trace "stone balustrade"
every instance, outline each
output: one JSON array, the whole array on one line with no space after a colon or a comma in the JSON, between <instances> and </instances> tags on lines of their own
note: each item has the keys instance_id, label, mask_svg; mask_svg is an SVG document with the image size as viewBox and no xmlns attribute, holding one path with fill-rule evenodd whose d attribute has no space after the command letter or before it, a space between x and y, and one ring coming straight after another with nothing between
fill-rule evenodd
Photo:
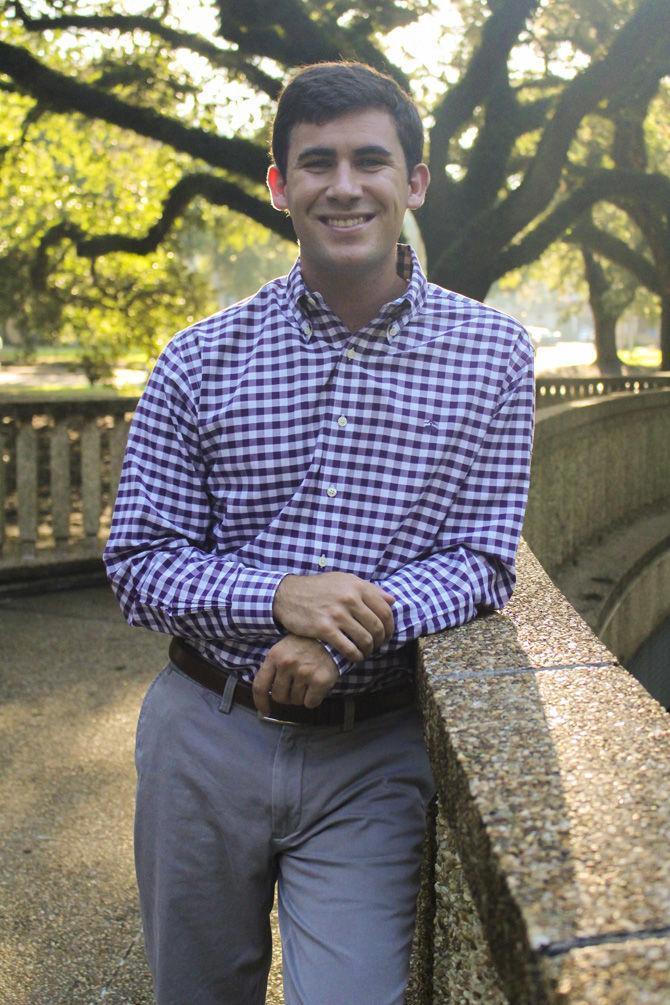
<instances>
[{"instance_id":1,"label":"stone balustrade","mask_svg":"<svg viewBox=\"0 0 670 1005\"><path fill-rule=\"evenodd\" d=\"M35 560L75 558L85 554L99 554L115 495L131 416L137 402L137 397L84 400L72 400L46 396L38 402L31 398L13 397L0 403L0 553L5 564Z\"/></svg>"},{"instance_id":2,"label":"stone balustrade","mask_svg":"<svg viewBox=\"0 0 670 1005\"><path fill-rule=\"evenodd\" d=\"M643 391L670 387L670 373L657 373L647 376L632 376L585 378L581 377L539 377L536 381L537 398L536 399L538 408L560 404L577 399L599 398L608 395L621 392L637 394Z\"/></svg>"},{"instance_id":3,"label":"stone balustrade","mask_svg":"<svg viewBox=\"0 0 670 1005\"><path fill-rule=\"evenodd\" d=\"M77 399L46 395L41 399L13 397L0 402L0 569L22 562L76 561L84 555L99 555L106 534L131 416L138 397ZM624 390L628 397L663 387L670 388L670 373L645 377L599 378L540 378L537 382L537 400L539 409L573 400L598 398Z\"/></svg>"},{"instance_id":4,"label":"stone balustrade","mask_svg":"<svg viewBox=\"0 0 670 1005\"><path fill-rule=\"evenodd\" d=\"M519 553L517 590L505 610L421 641L418 673L427 740L440 800L426 847L409 1003L418 1005L666 1005L670 1000L670 825L670 717L593 634L547 576L525 543Z\"/></svg>"}]
</instances>

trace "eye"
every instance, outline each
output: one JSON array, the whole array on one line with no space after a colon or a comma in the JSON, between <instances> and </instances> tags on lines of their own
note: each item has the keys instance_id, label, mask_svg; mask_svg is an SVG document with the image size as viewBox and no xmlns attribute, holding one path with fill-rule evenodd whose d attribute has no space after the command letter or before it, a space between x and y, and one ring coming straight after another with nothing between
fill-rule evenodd
<instances>
[{"instance_id":1,"label":"eye","mask_svg":"<svg viewBox=\"0 0 670 1005\"><path fill-rule=\"evenodd\" d=\"M330 162L325 159L314 159L303 162L303 168L309 171L318 172L326 171L330 166Z\"/></svg>"},{"instance_id":2,"label":"eye","mask_svg":"<svg viewBox=\"0 0 670 1005\"><path fill-rule=\"evenodd\" d=\"M360 159L358 163L363 170L375 170L384 166L386 162L380 156L370 155Z\"/></svg>"}]
</instances>

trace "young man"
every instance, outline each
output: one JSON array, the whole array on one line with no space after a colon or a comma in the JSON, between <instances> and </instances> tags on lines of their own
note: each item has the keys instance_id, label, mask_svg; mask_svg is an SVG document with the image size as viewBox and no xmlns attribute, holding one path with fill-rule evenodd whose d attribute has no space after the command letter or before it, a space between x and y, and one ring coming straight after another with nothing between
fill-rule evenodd
<instances>
[{"instance_id":1,"label":"young man","mask_svg":"<svg viewBox=\"0 0 670 1005\"><path fill-rule=\"evenodd\" d=\"M146 942L159 1005L259 1005L264 1002L270 955L269 914L277 884L287 1005L399 1005L404 997L426 806L434 791L412 690L414 639L472 619L480 608L500 608L510 596L527 490L533 407L532 351L524 331L511 318L427 282L411 249L396 245L406 210L420 207L429 182L417 109L393 81L360 64L318 64L295 74L279 100L268 181L274 207L292 215L301 255L289 276L273 281L254 297L182 332L168 345L154 371L133 421L106 559L110 578L129 622L172 634L171 661L148 690L137 727L136 861Z\"/></svg>"}]
</instances>

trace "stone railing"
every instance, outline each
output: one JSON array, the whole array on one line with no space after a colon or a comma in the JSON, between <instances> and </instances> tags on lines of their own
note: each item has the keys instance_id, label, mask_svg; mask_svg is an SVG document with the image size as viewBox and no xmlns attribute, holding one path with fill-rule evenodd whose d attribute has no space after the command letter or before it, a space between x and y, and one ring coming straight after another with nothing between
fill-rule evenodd
<instances>
[{"instance_id":1,"label":"stone railing","mask_svg":"<svg viewBox=\"0 0 670 1005\"><path fill-rule=\"evenodd\" d=\"M138 397L86 399L71 399L46 396L39 401L14 397L0 402L0 570L20 564L30 573L29 564L73 562L99 554L107 531L130 419ZM670 388L670 373L645 377L586 379L537 379L537 399L541 417L546 407L576 399L590 399L625 390L629 399L662 387Z\"/></svg>"},{"instance_id":2,"label":"stone railing","mask_svg":"<svg viewBox=\"0 0 670 1005\"><path fill-rule=\"evenodd\" d=\"M518 588L506 610L424 640L419 653L419 681L428 745L439 794L439 805L427 843L409 1001L413 1005L666 1005L670 1000L670 821L670 717L600 643L550 580L525 544L520 550Z\"/></svg>"},{"instance_id":3,"label":"stone railing","mask_svg":"<svg viewBox=\"0 0 670 1005\"><path fill-rule=\"evenodd\" d=\"M584 378L576 377L540 377L536 379L537 401L538 408L554 405L573 400L602 397L613 393L622 392L636 394L644 391L662 388L670 388L670 373L655 373L648 376L641 375L633 376Z\"/></svg>"},{"instance_id":4,"label":"stone railing","mask_svg":"<svg viewBox=\"0 0 670 1005\"><path fill-rule=\"evenodd\" d=\"M86 555L99 555L116 490L131 415L138 397L83 400L44 397L41 401L15 397L0 403L0 566L48 560L77 560Z\"/></svg>"},{"instance_id":5,"label":"stone railing","mask_svg":"<svg viewBox=\"0 0 670 1005\"><path fill-rule=\"evenodd\" d=\"M572 561L588 541L600 538L611 524L665 507L670 496L670 387L570 403L538 412L531 491L524 534L543 566L524 542L519 553L517 590L504 611L421 641L418 676L428 742L440 799L427 847L413 964L411 1005L560 1005L666 1005L670 1000L670 802L670 718L587 626L546 574Z\"/></svg>"},{"instance_id":6,"label":"stone railing","mask_svg":"<svg viewBox=\"0 0 670 1005\"><path fill-rule=\"evenodd\" d=\"M613 394L598 400L585 400L539 411L536 425L530 495L523 533L542 566L551 574L575 557L580 549L616 524L629 521L639 513L670 499L670 389L651 389L639 394Z\"/></svg>"}]
</instances>

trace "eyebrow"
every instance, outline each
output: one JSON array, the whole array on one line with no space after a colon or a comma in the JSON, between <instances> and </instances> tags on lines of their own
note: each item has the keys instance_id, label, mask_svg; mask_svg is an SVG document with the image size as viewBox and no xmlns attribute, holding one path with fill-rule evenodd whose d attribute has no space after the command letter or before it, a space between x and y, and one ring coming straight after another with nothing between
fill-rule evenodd
<instances>
[{"instance_id":1,"label":"eyebrow","mask_svg":"<svg viewBox=\"0 0 670 1005\"><path fill-rule=\"evenodd\" d=\"M336 150L333 148L316 146L307 148L300 153L297 159L298 164L315 157L321 157L332 158L336 156ZM386 158L392 158L392 152L382 146L374 145L367 145L354 149L355 156L367 156L374 155Z\"/></svg>"}]
</instances>

